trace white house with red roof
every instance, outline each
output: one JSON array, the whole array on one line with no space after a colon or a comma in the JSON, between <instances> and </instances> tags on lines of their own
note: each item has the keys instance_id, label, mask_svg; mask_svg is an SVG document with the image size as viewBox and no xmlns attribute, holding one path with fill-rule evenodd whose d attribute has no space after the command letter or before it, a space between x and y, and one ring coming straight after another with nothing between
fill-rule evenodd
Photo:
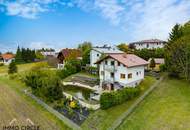
<instances>
[{"instance_id":1,"label":"white house with red roof","mask_svg":"<svg viewBox=\"0 0 190 130\"><path fill-rule=\"evenodd\" d=\"M90 54L90 66L95 67L96 67L98 66L94 63L97 61L101 58L102 55L107 54L118 54L125 53L117 49L117 47L113 46L104 45L102 46L97 46L92 48Z\"/></svg>"},{"instance_id":2,"label":"white house with red roof","mask_svg":"<svg viewBox=\"0 0 190 130\"><path fill-rule=\"evenodd\" d=\"M100 85L101 89L106 90L115 90L120 89L126 87L134 87L140 83L144 78L144 72L145 68L148 64L148 62L141 58L133 54L108 54L108 55L104 57L96 62L99 66L99 71Z\"/></svg>"},{"instance_id":3,"label":"white house with red roof","mask_svg":"<svg viewBox=\"0 0 190 130\"><path fill-rule=\"evenodd\" d=\"M16 55L7 53L5 54L0 55L0 59L1 63L3 63L5 65L9 65L14 59L15 61L15 56Z\"/></svg>"},{"instance_id":4,"label":"white house with red roof","mask_svg":"<svg viewBox=\"0 0 190 130\"><path fill-rule=\"evenodd\" d=\"M163 48L165 46L166 42L162 40L156 39L147 39L149 40L144 40L130 43L130 45L132 45L137 49L146 49L144 48L149 49Z\"/></svg>"}]
</instances>

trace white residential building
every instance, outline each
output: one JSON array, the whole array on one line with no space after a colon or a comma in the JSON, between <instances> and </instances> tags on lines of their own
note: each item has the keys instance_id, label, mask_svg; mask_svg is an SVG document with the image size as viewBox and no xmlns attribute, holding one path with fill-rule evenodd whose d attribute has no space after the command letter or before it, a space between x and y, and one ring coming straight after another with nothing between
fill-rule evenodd
<instances>
[{"instance_id":1,"label":"white residential building","mask_svg":"<svg viewBox=\"0 0 190 130\"><path fill-rule=\"evenodd\" d=\"M158 39L151 39L149 40L144 40L130 43L130 45L132 45L137 49L145 49L143 48L150 49L163 48L165 46L166 42Z\"/></svg>"},{"instance_id":2,"label":"white residential building","mask_svg":"<svg viewBox=\"0 0 190 130\"><path fill-rule=\"evenodd\" d=\"M148 62L141 58L133 54L110 54L105 57L97 61L96 63L99 64L99 70L100 86L102 90L115 90L120 89L124 87L133 87L139 84L144 78L144 70L146 65L147 67Z\"/></svg>"},{"instance_id":3,"label":"white residential building","mask_svg":"<svg viewBox=\"0 0 190 130\"><path fill-rule=\"evenodd\" d=\"M14 60L16 59L13 57L16 57L12 54L3 54L1 55L0 56L0 63L3 63L4 65L8 65Z\"/></svg>"},{"instance_id":4,"label":"white residential building","mask_svg":"<svg viewBox=\"0 0 190 130\"><path fill-rule=\"evenodd\" d=\"M125 53L117 49L117 47L110 47L109 45L109 47L105 45L101 47L93 47L90 53L90 66L95 67L97 67L97 63L96 65L95 62L98 61L103 54L120 54Z\"/></svg>"},{"instance_id":5,"label":"white residential building","mask_svg":"<svg viewBox=\"0 0 190 130\"><path fill-rule=\"evenodd\" d=\"M53 50L51 51L42 51L41 54L46 57L47 56L55 56L56 54L57 53Z\"/></svg>"}]
</instances>

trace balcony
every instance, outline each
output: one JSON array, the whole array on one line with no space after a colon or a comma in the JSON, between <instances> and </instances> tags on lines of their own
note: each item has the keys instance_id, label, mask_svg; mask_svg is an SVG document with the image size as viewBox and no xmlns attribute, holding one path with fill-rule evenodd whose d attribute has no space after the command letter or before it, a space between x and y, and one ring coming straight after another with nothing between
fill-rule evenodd
<instances>
[{"instance_id":1,"label":"balcony","mask_svg":"<svg viewBox=\"0 0 190 130\"><path fill-rule=\"evenodd\" d=\"M109 72L113 72L117 71L115 67L116 66L105 65L105 70Z\"/></svg>"}]
</instances>

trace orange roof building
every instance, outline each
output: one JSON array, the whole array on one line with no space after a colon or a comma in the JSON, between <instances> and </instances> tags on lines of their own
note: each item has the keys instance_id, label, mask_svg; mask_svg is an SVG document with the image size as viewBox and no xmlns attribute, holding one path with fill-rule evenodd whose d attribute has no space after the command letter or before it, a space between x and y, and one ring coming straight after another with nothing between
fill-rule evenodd
<instances>
[{"instance_id":1,"label":"orange roof building","mask_svg":"<svg viewBox=\"0 0 190 130\"><path fill-rule=\"evenodd\" d=\"M15 55L13 54L8 53L0 55L1 62L5 64L5 65L9 65L15 58Z\"/></svg>"}]
</instances>

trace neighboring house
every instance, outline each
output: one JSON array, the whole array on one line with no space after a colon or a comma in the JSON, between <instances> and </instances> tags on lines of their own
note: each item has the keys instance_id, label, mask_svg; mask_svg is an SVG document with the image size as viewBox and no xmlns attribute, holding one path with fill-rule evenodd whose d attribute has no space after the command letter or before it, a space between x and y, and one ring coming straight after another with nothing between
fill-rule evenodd
<instances>
[{"instance_id":1,"label":"neighboring house","mask_svg":"<svg viewBox=\"0 0 190 130\"><path fill-rule=\"evenodd\" d=\"M41 51L41 53L44 57L51 56L55 56L56 52L54 50L50 51L52 50L48 51Z\"/></svg>"},{"instance_id":2,"label":"neighboring house","mask_svg":"<svg viewBox=\"0 0 190 130\"><path fill-rule=\"evenodd\" d=\"M9 65L14 59L15 61L15 55L11 54L4 54L0 55L1 64L2 63L5 65Z\"/></svg>"},{"instance_id":3,"label":"neighboring house","mask_svg":"<svg viewBox=\"0 0 190 130\"><path fill-rule=\"evenodd\" d=\"M65 63L65 59L71 57L77 57L75 58L81 60L82 59L82 55L80 50L76 49L71 49L65 48L67 49L62 49L58 54L57 56L58 60L58 67L57 65L58 69L62 69L63 68Z\"/></svg>"},{"instance_id":4,"label":"neighboring house","mask_svg":"<svg viewBox=\"0 0 190 130\"><path fill-rule=\"evenodd\" d=\"M153 68L156 72L157 71L160 71L160 65L165 63L164 58L154 58L155 63L155 67ZM148 69L153 69L152 68L150 68L150 64L150 62L152 58L151 58L147 61L149 62Z\"/></svg>"},{"instance_id":5,"label":"neighboring house","mask_svg":"<svg viewBox=\"0 0 190 130\"><path fill-rule=\"evenodd\" d=\"M98 61L103 54L120 54L125 53L119 50L115 47L110 47L109 45L109 47L106 45L105 45L101 47L94 47L91 49L90 56L90 66L95 67L97 67L97 63L96 65L95 62Z\"/></svg>"},{"instance_id":6,"label":"neighboring house","mask_svg":"<svg viewBox=\"0 0 190 130\"><path fill-rule=\"evenodd\" d=\"M101 89L106 90L115 90L120 89L124 87L133 87L139 84L144 78L144 70L146 65L147 67L148 63L148 62L141 58L133 54L110 54L97 61L96 63L99 64L99 73L100 85Z\"/></svg>"},{"instance_id":7,"label":"neighboring house","mask_svg":"<svg viewBox=\"0 0 190 130\"><path fill-rule=\"evenodd\" d=\"M150 49L163 48L165 46L166 42L162 40L156 39L151 39L147 40L144 40L130 43L130 45L132 45L137 49L145 49L143 48Z\"/></svg>"}]
</instances>

